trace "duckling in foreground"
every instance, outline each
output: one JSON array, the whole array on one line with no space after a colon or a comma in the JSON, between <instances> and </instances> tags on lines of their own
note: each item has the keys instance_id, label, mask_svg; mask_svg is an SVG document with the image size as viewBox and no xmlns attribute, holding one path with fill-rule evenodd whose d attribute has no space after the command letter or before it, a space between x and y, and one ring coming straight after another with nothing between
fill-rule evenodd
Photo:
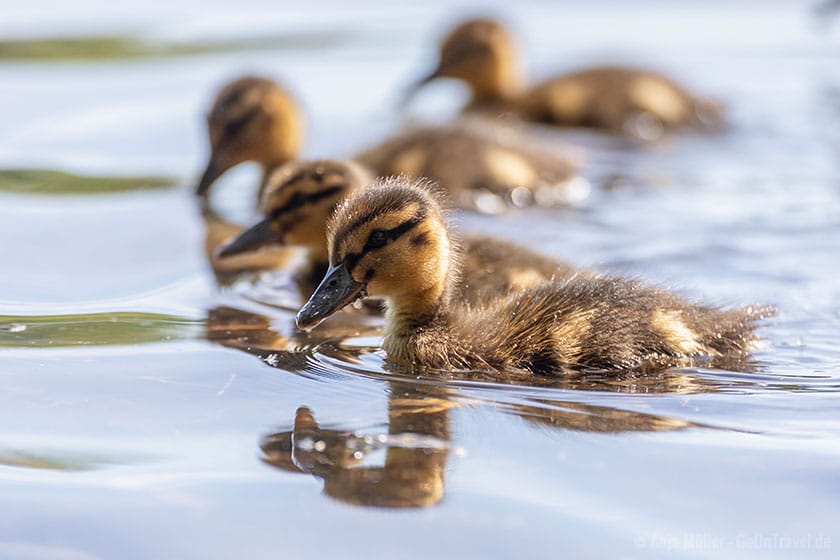
<instances>
[{"instance_id":1,"label":"duckling in foreground","mask_svg":"<svg viewBox=\"0 0 840 560\"><path fill-rule=\"evenodd\" d=\"M297 104L289 93L270 79L259 77L243 77L226 84L218 94L207 117L208 130L211 152L206 168L197 187L197 195L205 196L209 188L225 171L243 162L257 162L263 168L263 184L273 168L299 156L303 140L303 120Z\"/></svg>"},{"instance_id":2,"label":"duckling in foreground","mask_svg":"<svg viewBox=\"0 0 840 560\"><path fill-rule=\"evenodd\" d=\"M632 280L604 276L572 277L562 281L549 281L497 298L475 308L459 303L454 295L459 279L460 247L451 235L441 207L430 191L414 183L392 178L349 196L336 211L328 227L330 267L319 287L297 315L298 327L310 328L362 295L386 297L387 309L383 346L391 363L447 370L523 370L542 375L589 368L603 370L662 367L684 363L688 357L745 354L754 338L755 322L771 312L766 308L745 308L727 311L691 303L664 291Z\"/></svg>"},{"instance_id":3,"label":"duckling in foreground","mask_svg":"<svg viewBox=\"0 0 840 560\"><path fill-rule=\"evenodd\" d=\"M488 192L506 203L524 206L537 202L544 205L568 202L576 165L571 158L561 153L559 146L552 150L525 140L519 133L508 127L463 120L456 125L417 128L397 135L359 154L356 159L372 169L380 176L403 175L418 179L424 177L446 186L452 199L458 206L488 212L494 212L504 207L483 196Z\"/></svg>"},{"instance_id":4,"label":"duckling in foreground","mask_svg":"<svg viewBox=\"0 0 840 560\"><path fill-rule=\"evenodd\" d=\"M372 174L362 166L351 161L323 160L304 162L291 162L276 170L269 179L259 207L265 218L222 247L218 253L219 261L249 254L270 245L297 245L307 250L307 262L297 275L296 282L304 300L309 298L328 269L327 223L339 203L351 194L362 190L374 180ZM458 297L472 303L552 278L566 277L582 271L560 261L534 252L520 246L485 236L466 236L463 248L464 275L457 285Z\"/></svg>"},{"instance_id":5,"label":"duckling in foreground","mask_svg":"<svg viewBox=\"0 0 840 560\"><path fill-rule=\"evenodd\" d=\"M697 97L667 77L652 71L621 67L592 67L551 79L531 88L522 88L514 38L505 27L492 19L473 19L458 25L441 42L439 63L434 70L409 90L408 99L420 87L438 78L450 78L464 81L471 88L472 98L466 109L493 114L513 113L526 120L555 125L598 128L634 134L645 139L655 139L666 129L691 126L698 127L719 126L723 121L718 103Z\"/></svg>"}]
</instances>

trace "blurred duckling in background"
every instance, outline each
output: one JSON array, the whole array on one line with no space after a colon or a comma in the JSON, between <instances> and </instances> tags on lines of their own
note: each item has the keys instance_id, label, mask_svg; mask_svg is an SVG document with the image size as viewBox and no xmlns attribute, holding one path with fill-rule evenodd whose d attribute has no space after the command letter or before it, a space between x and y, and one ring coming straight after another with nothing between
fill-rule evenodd
<instances>
[{"instance_id":1,"label":"blurred duckling in background","mask_svg":"<svg viewBox=\"0 0 840 560\"><path fill-rule=\"evenodd\" d=\"M338 205L348 196L363 189L374 180L372 174L362 166L351 161L324 160L305 162L292 162L281 167L270 176L260 206L263 219L221 248L217 259L222 262L229 258L239 258L273 245L299 246L307 251L306 263L295 278L304 300L308 299L326 273L329 266L327 239L327 223ZM553 278L566 277L582 271L555 259L533 252L523 247L485 236L467 236L464 243L464 273L457 289L458 297L472 303Z\"/></svg>"},{"instance_id":2,"label":"blurred duckling in background","mask_svg":"<svg viewBox=\"0 0 840 560\"><path fill-rule=\"evenodd\" d=\"M512 113L526 120L553 125L596 128L626 133L648 140L657 139L665 130L683 127L719 127L722 123L720 106L713 101L696 97L681 86L657 72L623 67L593 67L550 79L534 87L523 87L514 39L507 29L498 22L490 19L473 19L458 25L441 42L438 66L409 90L408 98L422 86L438 78L449 78L464 81L473 95L466 110L495 114Z\"/></svg>"},{"instance_id":3,"label":"blurred duckling in background","mask_svg":"<svg viewBox=\"0 0 840 560\"><path fill-rule=\"evenodd\" d=\"M272 170L283 163L297 158L302 148L304 127L300 109L290 94L270 79L259 77L243 77L226 84L218 94L207 117L208 131L211 151L209 159L196 191L199 196L206 196L210 187L225 171L243 162L256 162L263 168L263 184Z\"/></svg>"},{"instance_id":4,"label":"blurred duckling in background","mask_svg":"<svg viewBox=\"0 0 840 560\"><path fill-rule=\"evenodd\" d=\"M319 287L297 315L298 327L310 328L363 295L386 297L387 309L383 347L391 364L450 370L526 371L538 374L551 374L571 370L651 369L683 364L690 359L745 354L754 340L755 322L771 312L766 308L746 308L727 311L688 302L662 290L631 280L608 277L572 277L562 281L549 281L501 296L474 308L460 303L455 295L459 279L460 247L451 235L440 205L429 191L414 183L392 179L350 195L337 209L328 227L330 267Z\"/></svg>"},{"instance_id":5,"label":"blurred duckling in background","mask_svg":"<svg viewBox=\"0 0 840 560\"><path fill-rule=\"evenodd\" d=\"M380 176L403 175L418 179L424 176L445 187L456 205L489 213L501 212L508 204L526 206L536 203L547 205L580 201L589 194L589 185L585 179L575 176L575 162L561 151L562 145L550 151L547 145L537 145L524 139L516 130L496 124L463 119L456 125L418 128L401 133L358 155L356 159L371 168Z\"/></svg>"},{"instance_id":6,"label":"blurred duckling in background","mask_svg":"<svg viewBox=\"0 0 840 560\"><path fill-rule=\"evenodd\" d=\"M522 206L536 202L550 204L584 198L588 193L588 183L574 176L574 164L571 159L547 147L530 145L508 128L464 121L457 126L431 127L407 131L363 152L357 159L379 175L405 174L416 178L429 177L453 191L453 199L461 206L491 212L503 210L507 202ZM292 97L276 83L264 78L248 77L233 81L222 88L208 116L208 129L211 147L210 159L196 191L204 197L216 179L233 166L245 162L257 162L263 169L260 198L272 171L284 163L297 159L302 148L303 126L301 112Z\"/></svg>"},{"instance_id":7,"label":"blurred duckling in background","mask_svg":"<svg viewBox=\"0 0 840 560\"><path fill-rule=\"evenodd\" d=\"M307 162L291 162L275 170L268 179L260 198L259 209L264 218L219 248L216 257L219 263L262 253L269 247L301 247L306 252L305 261L295 276L295 282L304 300L310 296L328 268L328 257L326 241L326 223L339 202L350 192L373 181L373 176L369 170L351 161L322 160Z\"/></svg>"}]
</instances>

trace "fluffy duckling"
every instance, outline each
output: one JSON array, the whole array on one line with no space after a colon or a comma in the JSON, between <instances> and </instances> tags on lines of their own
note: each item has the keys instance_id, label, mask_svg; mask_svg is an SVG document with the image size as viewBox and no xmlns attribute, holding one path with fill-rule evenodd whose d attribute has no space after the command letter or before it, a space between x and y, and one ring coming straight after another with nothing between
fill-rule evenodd
<instances>
[{"instance_id":1,"label":"fluffy duckling","mask_svg":"<svg viewBox=\"0 0 840 560\"><path fill-rule=\"evenodd\" d=\"M327 240L327 222L341 201L351 194L360 191L373 181L372 173L353 161L322 160L306 162L291 162L276 170L269 179L260 206L264 218L224 246L218 253L219 261L241 257L270 245L293 245L303 247L307 253L306 263L297 276L296 281L305 301L311 295L329 267ZM496 239L482 236L467 236L464 245L464 276L457 286L458 297L473 303L552 278L566 277L580 271L569 265L519 246Z\"/></svg>"},{"instance_id":2,"label":"fluffy duckling","mask_svg":"<svg viewBox=\"0 0 840 560\"><path fill-rule=\"evenodd\" d=\"M427 189L404 181L391 179L353 194L339 206L328 227L330 267L319 287L297 315L298 327L310 328L364 294L386 298L387 308L383 346L392 364L451 370L527 371L542 375L589 368L603 370L662 367L684 363L687 358L746 353L754 337L755 321L768 314L766 309L747 308L726 311L690 303L664 291L632 280L607 277L572 277L563 281L550 281L518 291L473 308L460 304L454 296L459 277L459 246L451 236L441 206Z\"/></svg>"},{"instance_id":3,"label":"fluffy duckling","mask_svg":"<svg viewBox=\"0 0 840 560\"><path fill-rule=\"evenodd\" d=\"M328 255L326 243L326 222L338 204L348 193L373 181L373 177L369 170L351 161L321 160L304 162L290 162L276 169L269 177L260 198L259 209L264 218L221 247L217 253L217 260L223 262L259 252L270 246L298 246L306 251L305 263L295 276L295 281L304 299L311 295L328 268Z\"/></svg>"},{"instance_id":4,"label":"fluffy duckling","mask_svg":"<svg viewBox=\"0 0 840 560\"><path fill-rule=\"evenodd\" d=\"M538 201L551 203L563 200L564 189L574 177L575 166L571 159L545 147L533 145L508 128L464 121L457 126L424 127L404 132L358 155L356 159L371 168L380 176L403 175L418 179L424 177L446 186L452 199L458 206L493 212L497 207L482 203L482 194L489 192L508 202L525 205Z\"/></svg>"},{"instance_id":5,"label":"fluffy duckling","mask_svg":"<svg viewBox=\"0 0 840 560\"><path fill-rule=\"evenodd\" d=\"M297 104L290 94L272 80L260 77L243 77L227 84L219 92L207 117L208 131L211 151L208 163L197 187L197 195L205 196L212 184L228 169L243 162L257 162L263 168L263 183L272 169L281 164L298 157L303 141L303 120Z\"/></svg>"},{"instance_id":6,"label":"fluffy duckling","mask_svg":"<svg viewBox=\"0 0 840 560\"><path fill-rule=\"evenodd\" d=\"M472 98L467 109L498 114L509 112L519 115L526 120L563 126L591 127L635 134L644 138L655 138L665 129L689 126L718 126L722 121L719 107L715 102L696 97L681 86L664 76L651 71L621 67L598 67L585 69L549 80L532 88L522 87L514 39L505 27L490 19L474 19L458 25L443 40L440 47L440 58L437 67L410 90L409 95L427 83L438 78L448 78L462 80L471 88Z\"/></svg>"}]
</instances>

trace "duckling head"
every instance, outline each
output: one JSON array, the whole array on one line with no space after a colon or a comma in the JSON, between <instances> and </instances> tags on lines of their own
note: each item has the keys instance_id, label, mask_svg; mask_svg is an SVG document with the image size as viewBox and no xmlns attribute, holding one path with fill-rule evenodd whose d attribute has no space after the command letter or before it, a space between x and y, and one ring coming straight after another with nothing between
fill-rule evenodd
<instances>
[{"instance_id":1,"label":"duckling head","mask_svg":"<svg viewBox=\"0 0 840 560\"><path fill-rule=\"evenodd\" d=\"M274 171L269 177L260 198L260 210L264 218L229 242L219 250L218 257L224 258L258 250L269 245L292 245L304 247L309 251L310 258L326 262L328 258L326 239L328 221L340 201L350 193L373 181L372 174L365 168L351 161L321 160L322 161L289 162Z\"/></svg>"},{"instance_id":2,"label":"duckling head","mask_svg":"<svg viewBox=\"0 0 840 560\"><path fill-rule=\"evenodd\" d=\"M444 215L435 195L427 185L402 178L388 178L349 196L336 210L328 226L329 269L316 291L297 314L297 325L302 328L310 328L363 295L386 297L389 302L389 312L418 318L434 316L449 295L455 274L452 249Z\"/></svg>"},{"instance_id":3,"label":"duckling head","mask_svg":"<svg viewBox=\"0 0 840 560\"><path fill-rule=\"evenodd\" d=\"M270 79L256 77L245 77L233 81L224 86L218 94L207 117L208 130L211 152L209 160L197 188L197 194L204 195L212 184L227 170L234 166L247 161L257 162L266 170L297 157L302 146L303 126L300 110L291 95Z\"/></svg>"},{"instance_id":4,"label":"duckling head","mask_svg":"<svg viewBox=\"0 0 840 560\"><path fill-rule=\"evenodd\" d=\"M422 79L409 89L407 100L423 86L438 78L448 78L462 80L469 85L475 98L479 99L509 96L514 93L519 81L515 43L513 38L506 28L496 21L483 18L466 21L454 28L443 40L440 46L440 55L438 64L434 71Z\"/></svg>"}]
</instances>

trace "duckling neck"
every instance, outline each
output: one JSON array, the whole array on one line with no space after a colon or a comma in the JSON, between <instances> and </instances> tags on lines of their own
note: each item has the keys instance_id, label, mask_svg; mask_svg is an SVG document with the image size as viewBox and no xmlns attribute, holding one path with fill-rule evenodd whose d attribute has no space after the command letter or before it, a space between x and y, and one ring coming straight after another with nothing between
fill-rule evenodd
<instances>
[{"instance_id":1,"label":"duckling neck","mask_svg":"<svg viewBox=\"0 0 840 560\"><path fill-rule=\"evenodd\" d=\"M473 95L472 100L472 104L485 104L489 102L504 101L508 101L514 99L519 94L521 89L517 82L512 83L508 83L504 81L489 81L487 82L473 84L472 91Z\"/></svg>"},{"instance_id":2,"label":"duckling neck","mask_svg":"<svg viewBox=\"0 0 840 560\"><path fill-rule=\"evenodd\" d=\"M388 303L386 315L385 339L393 342L410 338L419 332L431 329L445 328L449 324L453 281L451 272L443 284L435 284L424 290L397 298L391 298Z\"/></svg>"},{"instance_id":3,"label":"duckling neck","mask_svg":"<svg viewBox=\"0 0 840 560\"><path fill-rule=\"evenodd\" d=\"M488 102L512 100L521 94L523 86L519 71L515 68L512 62L499 62L492 71L471 82L472 95L472 104L484 104Z\"/></svg>"}]
</instances>

